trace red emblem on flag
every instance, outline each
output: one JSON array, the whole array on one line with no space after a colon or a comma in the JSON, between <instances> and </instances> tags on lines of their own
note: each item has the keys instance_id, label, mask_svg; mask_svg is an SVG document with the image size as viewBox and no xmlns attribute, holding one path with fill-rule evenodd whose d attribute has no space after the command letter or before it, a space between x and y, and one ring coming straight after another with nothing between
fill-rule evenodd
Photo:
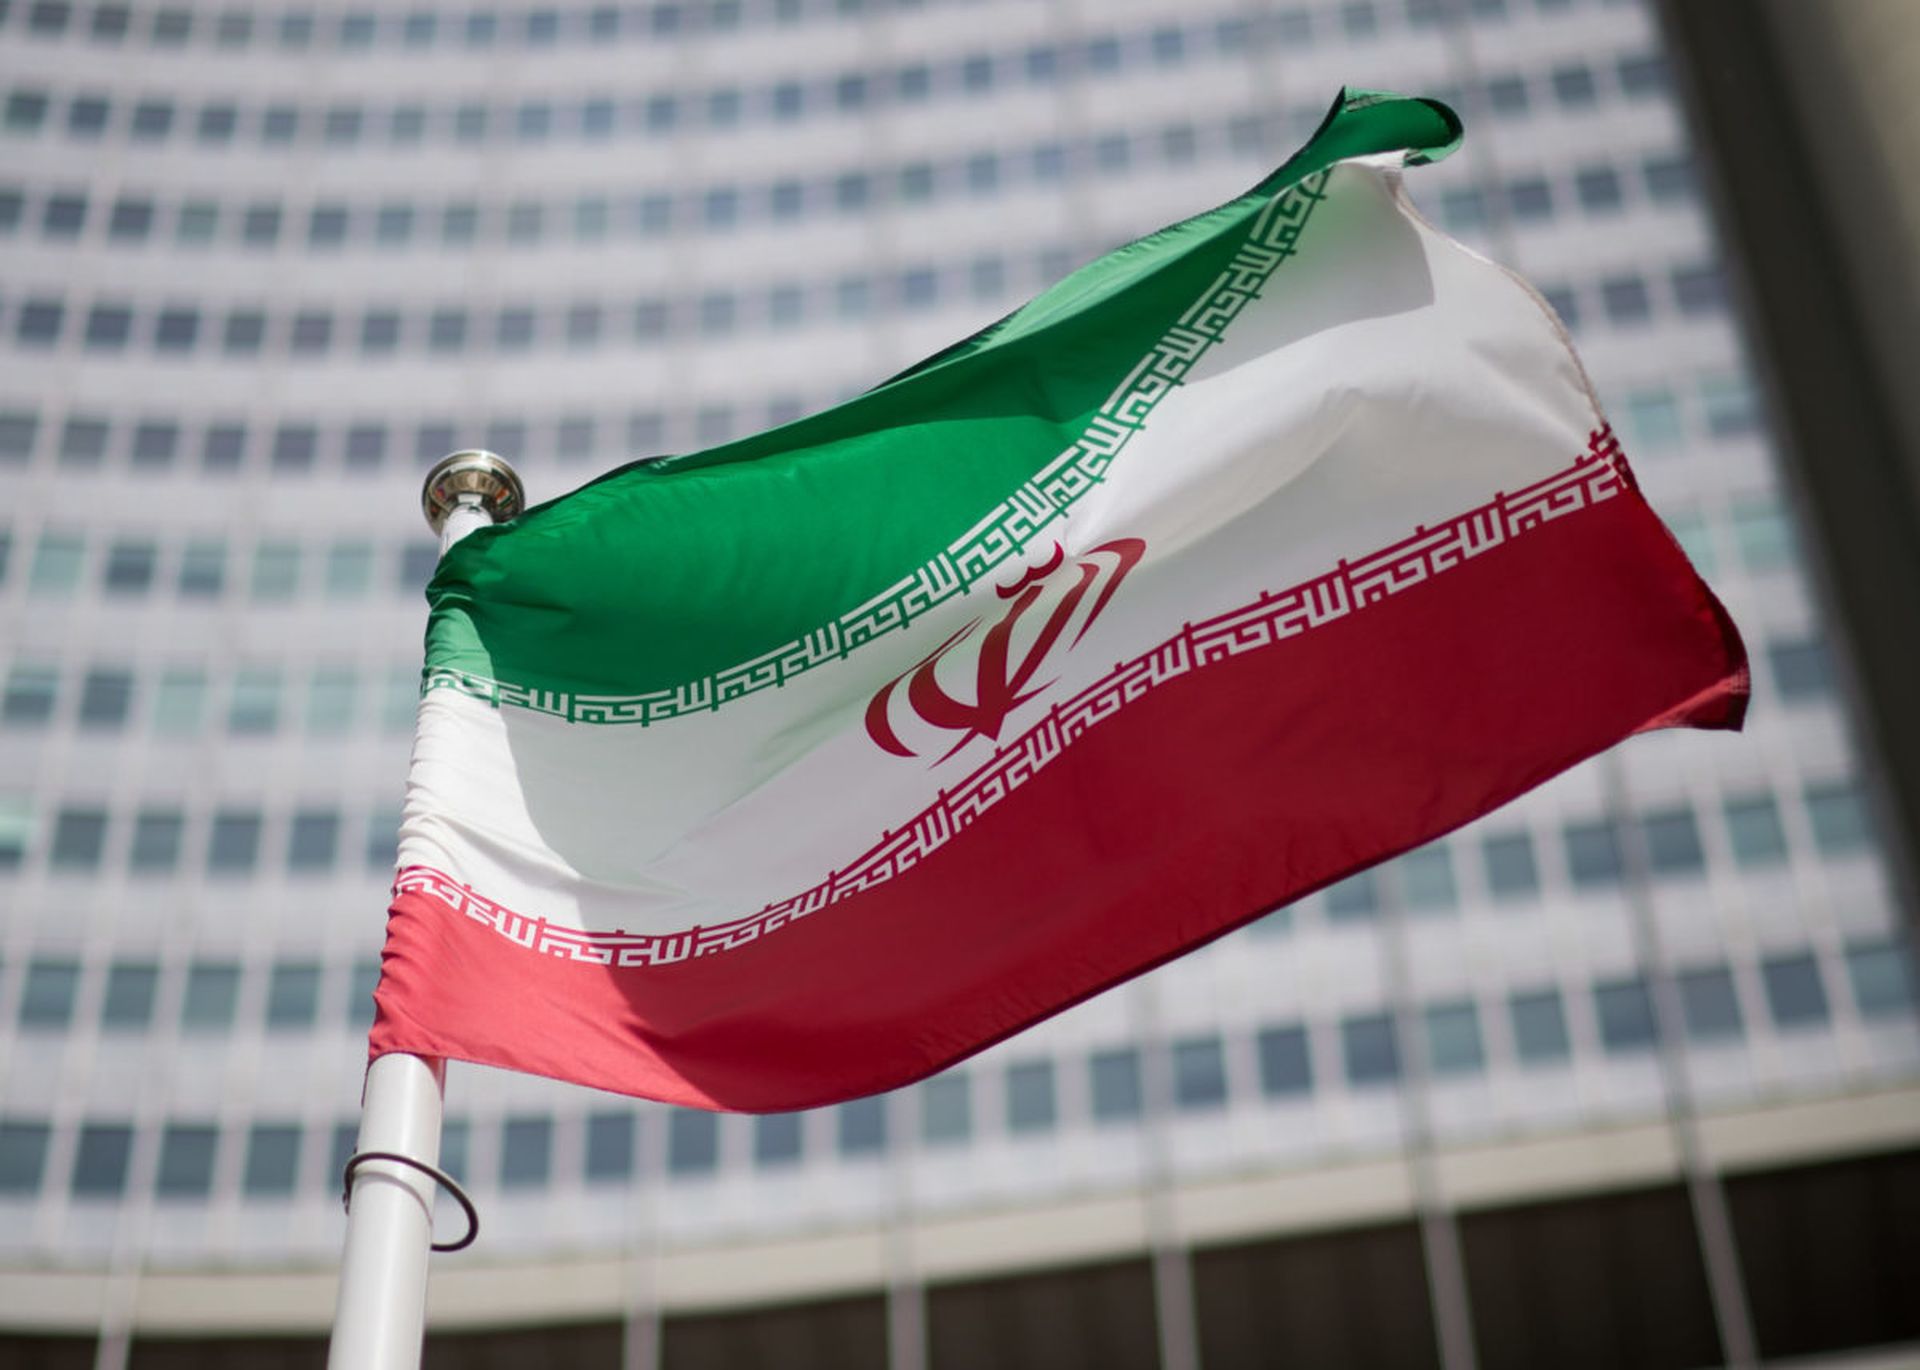
<instances>
[{"instance_id":1,"label":"red emblem on flag","mask_svg":"<svg viewBox=\"0 0 1920 1370\"><path fill-rule=\"evenodd\" d=\"M865 717L867 732L882 749L905 758L919 754L923 748L909 745L896 726L896 700L903 696L906 716L899 720L911 733L933 728L932 739L954 732L960 735L938 760L950 758L976 736L996 740L1009 714L1052 684L1055 677L1033 683L1047 662L1077 644L1110 602L1118 587L1146 552L1144 539L1123 537L1086 551L1070 562L1058 542L1046 563L1026 569L1012 585L996 587L998 597L1013 601L998 620L981 632L985 615L966 624L910 669L886 683L870 700Z\"/></svg>"}]
</instances>

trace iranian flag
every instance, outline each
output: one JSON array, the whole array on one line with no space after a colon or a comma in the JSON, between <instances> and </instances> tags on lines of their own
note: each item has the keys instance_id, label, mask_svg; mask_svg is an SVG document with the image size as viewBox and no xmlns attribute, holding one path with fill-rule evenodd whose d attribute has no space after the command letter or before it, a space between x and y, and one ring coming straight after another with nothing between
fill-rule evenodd
<instances>
[{"instance_id":1,"label":"iranian flag","mask_svg":"<svg viewBox=\"0 0 1920 1370\"><path fill-rule=\"evenodd\" d=\"M761 1111L820 1105L906 1084L1331 881L1456 828L1633 733L1660 726L1738 727L1748 683L1736 629L1641 496L1560 323L1528 285L1432 229L1404 198L1400 174L1455 147L1459 121L1432 101L1349 92L1303 151L1244 196L1107 254L984 331L833 410L708 451L632 464L451 548L433 581L423 689L371 1048L488 1063L690 1106Z\"/></svg>"}]
</instances>

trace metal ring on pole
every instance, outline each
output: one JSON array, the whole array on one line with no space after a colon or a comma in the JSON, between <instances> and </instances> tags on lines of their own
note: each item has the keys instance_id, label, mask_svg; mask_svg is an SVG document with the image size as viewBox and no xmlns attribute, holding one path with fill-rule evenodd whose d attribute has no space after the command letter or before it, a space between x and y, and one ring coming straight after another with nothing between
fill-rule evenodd
<instances>
[{"instance_id":1,"label":"metal ring on pole","mask_svg":"<svg viewBox=\"0 0 1920 1370\"><path fill-rule=\"evenodd\" d=\"M434 1166L397 1152L370 1150L353 1153L346 1162L343 1173L343 1208L350 1208L353 1177L361 1163L372 1161L389 1161L411 1167L427 1175L456 1200L467 1219L468 1230L458 1241L447 1243L432 1242L430 1249L436 1252L450 1252L462 1250L474 1243L479 1232L479 1220L476 1207L464 1190L450 1175Z\"/></svg>"}]
</instances>

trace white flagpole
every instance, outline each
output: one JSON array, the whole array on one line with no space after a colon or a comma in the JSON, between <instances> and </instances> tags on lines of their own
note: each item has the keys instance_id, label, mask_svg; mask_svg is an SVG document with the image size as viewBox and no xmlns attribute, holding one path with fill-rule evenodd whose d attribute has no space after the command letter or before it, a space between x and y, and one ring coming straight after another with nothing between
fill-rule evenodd
<instances>
[{"instance_id":1,"label":"white flagpole","mask_svg":"<svg viewBox=\"0 0 1920 1370\"><path fill-rule=\"evenodd\" d=\"M368 1159L353 1167L344 1247L328 1370L416 1370L421 1361L435 1181L428 1173L401 1162ZM444 1061L391 1052L374 1061L367 1073L356 1153L379 1152L402 1155L427 1166L437 1166L442 1120ZM428 473L421 496L425 516L440 539L441 555L472 530L517 514L524 504L523 487L510 465L493 453L462 450L443 459Z\"/></svg>"}]
</instances>

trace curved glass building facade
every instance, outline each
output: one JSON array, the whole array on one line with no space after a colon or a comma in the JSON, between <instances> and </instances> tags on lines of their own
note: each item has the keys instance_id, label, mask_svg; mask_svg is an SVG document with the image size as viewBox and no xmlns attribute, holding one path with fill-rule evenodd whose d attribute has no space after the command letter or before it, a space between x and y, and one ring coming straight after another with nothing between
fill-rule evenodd
<instances>
[{"instance_id":1,"label":"curved glass building facade","mask_svg":"<svg viewBox=\"0 0 1920 1370\"><path fill-rule=\"evenodd\" d=\"M1435 221L1538 282L1574 333L1650 497L1743 625L1755 664L1749 733L1642 737L1464 831L1306 900L908 1091L825 1111L753 1118L668 1109L455 1065L442 1156L481 1204L481 1246L436 1266L430 1364L821 1365L1699 1365L1882 1346L1920 1344L1920 1316L1889 1285L1915 1240L1890 1217L1920 1194L1920 1045L1911 965L1833 650L1780 484L1656 24L1633 0L658 0L637 4L154 5L0 0L0 1076L0 1362L54 1365L309 1364L325 1331L417 681L423 586L436 557L417 504L425 467L457 446L503 452L540 500L629 458L707 445L835 402L987 322L1094 253L1244 189L1314 128L1340 83L1441 95L1468 118L1467 147L1409 184Z\"/></svg>"}]
</instances>

